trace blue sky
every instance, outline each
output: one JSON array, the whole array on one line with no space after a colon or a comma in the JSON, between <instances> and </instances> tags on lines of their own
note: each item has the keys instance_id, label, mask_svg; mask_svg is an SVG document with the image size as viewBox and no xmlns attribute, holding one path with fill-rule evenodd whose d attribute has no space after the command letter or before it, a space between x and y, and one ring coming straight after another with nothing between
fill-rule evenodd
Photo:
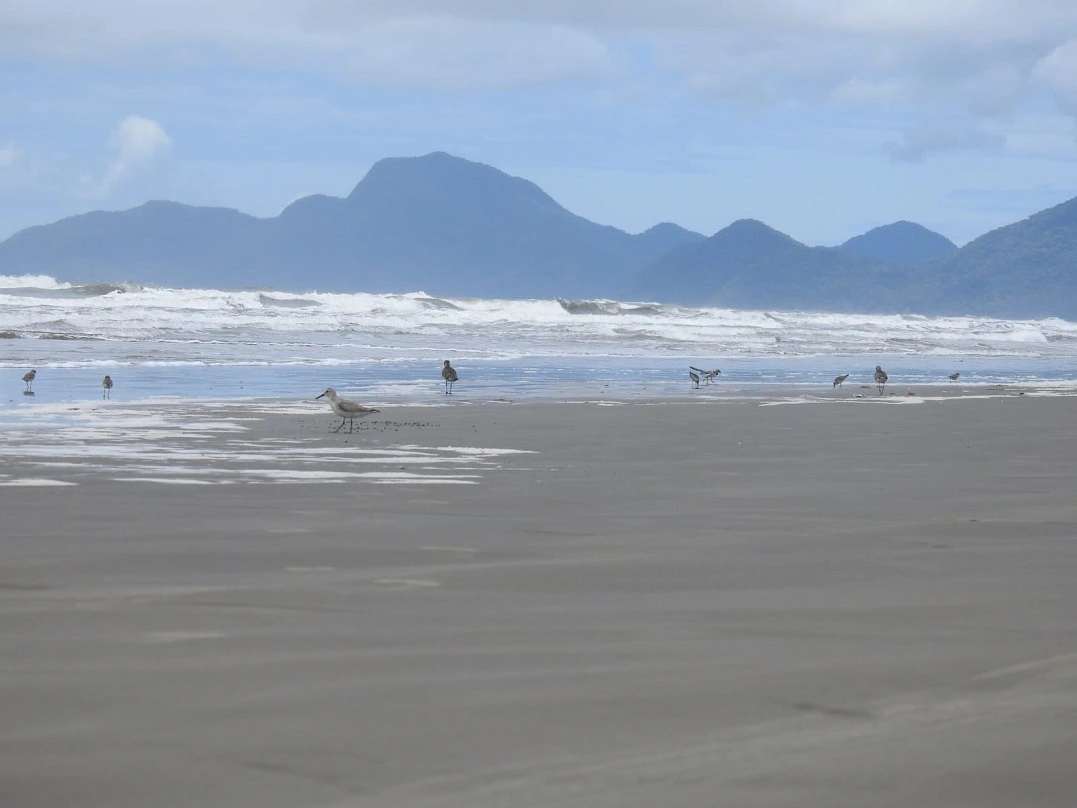
<instances>
[{"instance_id":1,"label":"blue sky","mask_svg":"<svg viewBox=\"0 0 1077 808\"><path fill-rule=\"evenodd\" d=\"M154 0L4 0L0 5L0 236L88 210L129 208L153 198L232 208L271 217L296 198L313 192L345 196L379 158L446 151L534 181L570 211L635 233L663 220L710 234L739 218L754 217L808 244L835 244L872 227L907 218L961 242L1077 195L1077 4L1055 0L755 0L751 3L710 0L544 0L393 0Z\"/></svg>"}]
</instances>

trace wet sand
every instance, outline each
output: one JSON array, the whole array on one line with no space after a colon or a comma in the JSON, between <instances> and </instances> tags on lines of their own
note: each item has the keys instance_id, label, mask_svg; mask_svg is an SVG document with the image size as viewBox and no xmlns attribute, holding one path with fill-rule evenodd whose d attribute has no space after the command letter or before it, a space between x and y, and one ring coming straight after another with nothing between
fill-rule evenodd
<instances>
[{"instance_id":1,"label":"wet sand","mask_svg":"<svg viewBox=\"0 0 1077 808\"><path fill-rule=\"evenodd\" d=\"M937 806L974 808L1077 805L1077 429L1077 398L939 387L911 400L855 389L764 401L693 398L671 402L482 404L387 410L347 434L331 434L332 415L317 404L86 407L52 412L43 427L0 432L0 804L7 808L258 807L652 808L656 806Z\"/></svg>"}]
</instances>

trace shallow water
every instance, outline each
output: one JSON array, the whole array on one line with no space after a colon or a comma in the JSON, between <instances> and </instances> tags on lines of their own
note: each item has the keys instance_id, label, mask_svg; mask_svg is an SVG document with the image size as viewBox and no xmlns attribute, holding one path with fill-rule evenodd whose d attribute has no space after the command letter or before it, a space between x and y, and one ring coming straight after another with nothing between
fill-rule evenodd
<instances>
[{"instance_id":1,"label":"shallow water","mask_svg":"<svg viewBox=\"0 0 1077 808\"><path fill-rule=\"evenodd\" d=\"M1077 378L1077 324L1061 320L1014 321L977 318L729 310L601 301L439 299L425 295L297 294L265 290L201 290L155 289L120 283L72 285L41 276L0 277L0 379L0 407L101 398L100 379L107 372L115 379L114 399L130 401L163 396L226 398L312 398L328 386L373 403L443 404L458 400L742 394L761 385L779 384L828 389L836 374L850 373L846 386L869 385L875 364L883 364L895 389L945 381L949 372L960 371L962 385L1068 382ZM451 400L444 396L439 367L449 357L462 377ZM723 370L716 384L693 391L687 366ZM39 372L32 397L23 395L22 374L31 366Z\"/></svg>"}]
</instances>

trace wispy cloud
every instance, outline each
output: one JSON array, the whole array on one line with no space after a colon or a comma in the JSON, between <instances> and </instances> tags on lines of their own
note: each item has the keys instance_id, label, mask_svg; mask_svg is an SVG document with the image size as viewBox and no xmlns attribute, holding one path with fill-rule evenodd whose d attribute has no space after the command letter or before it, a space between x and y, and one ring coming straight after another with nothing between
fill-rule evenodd
<instances>
[{"instance_id":1,"label":"wispy cloud","mask_svg":"<svg viewBox=\"0 0 1077 808\"><path fill-rule=\"evenodd\" d=\"M343 61L350 78L383 87L471 92L495 91L558 81L599 79L611 72L610 56L605 45L592 35L564 26L536 25L463 20L447 16L430 16L418 18L393 20L373 25L357 32L350 54Z\"/></svg>"},{"instance_id":2,"label":"wispy cloud","mask_svg":"<svg viewBox=\"0 0 1077 808\"><path fill-rule=\"evenodd\" d=\"M887 152L893 162L917 162L923 160L929 153L998 148L1005 145L1005 136L986 130L974 121L966 119L940 120L918 126L902 133L898 140L887 144Z\"/></svg>"},{"instance_id":3,"label":"wispy cloud","mask_svg":"<svg viewBox=\"0 0 1077 808\"><path fill-rule=\"evenodd\" d=\"M1071 114L1077 115L1077 38L1074 38L1056 48L1036 63L1033 75L1051 91L1061 108Z\"/></svg>"},{"instance_id":4,"label":"wispy cloud","mask_svg":"<svg viewBox=\"0 0 1077 808\"><path fill-rule=\"evenodd\" d=\"M111 145L115 154L109 162L104 174L100 179L85 178L84 183L92 195L102 197L107 196L120 184L133 175L148 169L160 156L171 148L172 140L162 127L156 121L137 115L130 115L121 122L111 137Z\"/></svg>"},{"instance_id":5,"label":"wispy cloud","mask_svg":"<svg viewBox=\"0 0 1077 808\"><path fill-rule=\"evenodd\" d=\"M13 142L9 142L0 148L0 169L4 169L14 165L19 156L19 151Z\"/></svg>"},{"instance_id":6,"label":"wispy cloud","mask_svg":"<svg viewBox=\"0 0 1077 808\"><path fill-rule=\"evenodd\" d=\"M628 40L654 51L658 65L678 70L685 84L736 98L754 96L768 103L848 98L859 105L874 95L888 105L897 87L904 98L948 96L976 105L982 85L999 86L999 76L1021 92L1035 63L1077 38L1077 7L1069 0L902 0L757 0L751 3L690 0L588 0L457 0L449 5L440 0L321 0L299 4L291 0L250 0L222 3L211 0L102 0L89 4L72 0L5 0L4 25L0 27L0 48L10 58L106 63L133 57L142 65L196 61L224 54L251 65L295 67L334 74L379 87L479 91L574 78L604 80L612 75L607 51Z\"/></svg>"}]
</instances>

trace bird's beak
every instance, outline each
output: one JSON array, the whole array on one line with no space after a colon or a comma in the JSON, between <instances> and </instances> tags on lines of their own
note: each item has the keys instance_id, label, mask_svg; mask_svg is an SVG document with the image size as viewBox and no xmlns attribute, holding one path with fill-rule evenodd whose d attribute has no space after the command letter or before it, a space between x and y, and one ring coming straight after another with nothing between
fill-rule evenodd
<instances>
[{"instance_id":1,"label":"bird's beak","mask_svg":"<svg viewBox=\"0 0 1077 808\"><path fill-rule=\"evenodd\" d=\"M323 393L318 396L317 396L315 400L319 399L325 396L325 393Z\"/></svg>"}]
</instances>

